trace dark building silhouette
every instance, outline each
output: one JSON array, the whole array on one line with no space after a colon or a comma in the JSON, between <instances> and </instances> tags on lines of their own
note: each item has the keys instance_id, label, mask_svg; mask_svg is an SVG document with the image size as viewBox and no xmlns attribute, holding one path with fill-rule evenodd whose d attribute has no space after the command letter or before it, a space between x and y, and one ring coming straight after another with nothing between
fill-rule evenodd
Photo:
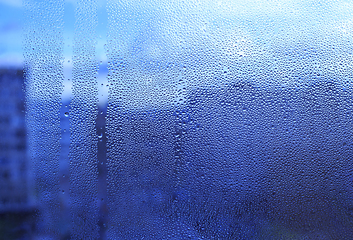
<instances>
[{"instance_id":1,"label":"dark building silhouette","mask_svg":"<svg viewBox=\"0 0 353 240\"><path fill-rule=\"evenodd\" d=\"M0 71L0 135L0 212L13 211L22 211L29 208L32 205L30 173L29 169L30 167L27 160L27 151L25 117L24 95L23 88L23 71L15 69L4 69Z\"/></svg>"},{"instance_id":2,"label":"dark building silhouette","mask_svg":"<svg viewBox=\"0 0 353 240\"><path fill-rule=\"evenodd\" d=\"M9 240L16 239L31 239L34 228L34 217L35 203L32 172L28 156L28 151L27 136L25 120L25 109L23 85L23 71L18 69L0 69L0 239L5 239Z\"/></svg>"}]
</instances>

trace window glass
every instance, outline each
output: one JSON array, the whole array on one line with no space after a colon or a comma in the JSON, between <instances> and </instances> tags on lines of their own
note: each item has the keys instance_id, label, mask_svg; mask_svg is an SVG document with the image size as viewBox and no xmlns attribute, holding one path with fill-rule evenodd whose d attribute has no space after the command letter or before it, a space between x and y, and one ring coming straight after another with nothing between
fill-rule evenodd
<instances>
[{"instance_id":1,"label":"window glass","mask_svg":"<svg viewBox=\"0 0 353 240\"><path fill-rule=\"evenodd\" d=\"M353 239L353 155L352 134L353 6L350 1L270 0L229 1L103 0L0 0L0 154L0 239Z\"/></svg>"}]
</instances>

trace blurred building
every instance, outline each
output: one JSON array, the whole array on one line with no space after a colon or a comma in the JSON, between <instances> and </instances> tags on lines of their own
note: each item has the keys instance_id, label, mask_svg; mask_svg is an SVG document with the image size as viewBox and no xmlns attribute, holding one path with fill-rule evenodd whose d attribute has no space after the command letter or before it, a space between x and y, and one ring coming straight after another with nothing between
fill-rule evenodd
<instances>
[{"instance_id":1,"label":"blurred building","mask_svg":"<svg viewBox=\"0 0 353 240\"><path fill-rule=\"evenodd\" d=\"M27 153L25 117L24 97L23 86L23 71L15 69L2 69L0 72L0 144L0 212L19 211L23 211L28 210L32 202L30 183L31 176L29 171L30 167L27 160Z\"/></svg>"}]
</instances>

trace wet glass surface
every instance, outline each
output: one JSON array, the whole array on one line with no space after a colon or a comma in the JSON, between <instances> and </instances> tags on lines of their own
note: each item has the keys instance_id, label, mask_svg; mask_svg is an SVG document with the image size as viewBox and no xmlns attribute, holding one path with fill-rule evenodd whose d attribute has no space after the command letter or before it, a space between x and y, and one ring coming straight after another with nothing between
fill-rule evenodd
<instances>
[{"instance_id":1,"label":"wet glass surface","mask_svg":"<svg viewBox=\"0 0 353 240\"><path fill-rule=\"evenodd\" d=\"M353 115L352 82L353 54L352 3L343 0L335 1L172 1L58 0L42 1L38 0L8 1L2 0L0 7L0 239L353 239L352 119Z\"/></svg>"}]
</instances>

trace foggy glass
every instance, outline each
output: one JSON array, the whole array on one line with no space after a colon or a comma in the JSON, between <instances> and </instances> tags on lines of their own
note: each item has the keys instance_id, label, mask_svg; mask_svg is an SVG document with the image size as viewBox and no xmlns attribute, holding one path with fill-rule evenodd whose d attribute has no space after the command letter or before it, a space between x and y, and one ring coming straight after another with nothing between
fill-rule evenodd
<instances>
[{"instance_id":1,"label":"foggy glass","mask_svg":"<svg viewBox=\"0 0 353 240\"><path fill-rule=\"evenodd\" d=\"M4 1L0 2L0 35L0 84L0 130L3 137L0 141L0 239L236 239L353 239L353 127L353 74L353 3L345 0L327 1L291 0L208 1L204 0L181 1L151 0L145 1L117 0L38 0ZM13 16L21 17L22 21L19 28Z\"/></svg>"}]
</instances>

